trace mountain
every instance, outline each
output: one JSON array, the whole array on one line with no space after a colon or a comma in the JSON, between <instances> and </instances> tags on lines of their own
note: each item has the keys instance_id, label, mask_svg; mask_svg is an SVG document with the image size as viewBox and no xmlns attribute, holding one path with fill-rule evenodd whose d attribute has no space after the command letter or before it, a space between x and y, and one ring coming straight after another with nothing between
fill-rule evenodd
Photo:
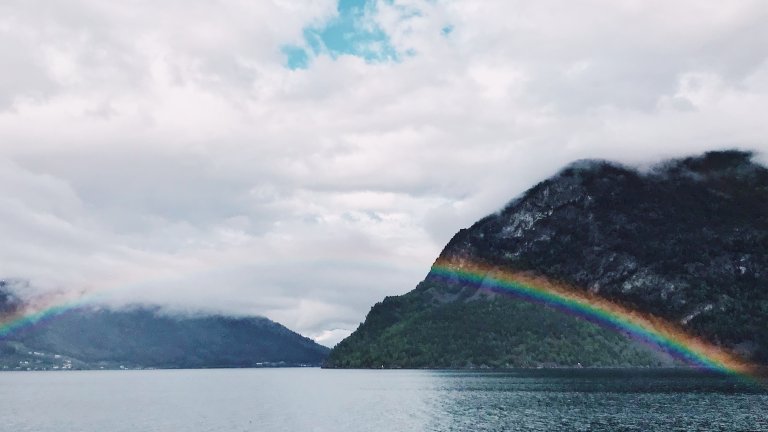
<instances>
[{"instance_id":1,"label":"mountain","mask_svg":"<svg viewBox=\"0 0 768 432\"><path fill-rule=\"evenodd\" d=\"M92 307L81 307L21 328L0 338L0 368L9 369L180 368L244 367L319 365L327 355L328 349L266 318L254 317L242 318L213 315L204 316L167 314L158 309L142 307L120 310ZM8 290L0 286L0 316L9 317L25 306Z\"/></svg>"},{"instance_id":2,"label":"mountain","mask_svg":"<svg viewBox=\"0 0 768 432\"><path fill-rule=\"evenodd\" d=\"M460 268L467 263L531 273L590 292L634 310L642 311L673 321L692 334L735 351L752 361L768 365L768 169L752 161L750 152L723 151L664 162L644 172L606 161L579 161L567 167L553 177L538 184L499 211L456 233L436 260ZM368 367L567 366L654 366L668 364L671 360L635 343L624 336L543 306L479 291L475 284L441 278L434 266L416 289L402 296L388 297L374 306L357 330L333 349L326 363L326 367Z\"/></svg>"}]
</instances>

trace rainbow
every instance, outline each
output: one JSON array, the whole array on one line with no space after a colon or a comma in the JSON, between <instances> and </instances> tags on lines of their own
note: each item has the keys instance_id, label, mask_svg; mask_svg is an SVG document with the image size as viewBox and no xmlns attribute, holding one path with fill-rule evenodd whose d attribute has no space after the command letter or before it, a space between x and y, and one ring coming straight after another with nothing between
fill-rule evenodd
<instances>
[{"instance_id":1,"label":"rainbow","mask_svg":"<svg viewBox=\"0 0 768 432\"><path fill-rule=\"evenodd\" d=\"M45 322L72 310L86 305L87 303L85 296L79 295L75 297L56 294L41 298L35 298L32 305L27 305L19 311L0 317L0 340L4 339L16 332Z\"/></svg>"},{"instance_id":2,"label":"rainbow","mask_svg":"<svg viewBox=\"0 0 768 432\"><path fill-rule=\"evenodd\" d=\"M432 267L431 274L444 280L461 282L476 285L481 289L509 296L533 303L544 305L626 335L642 343L661 350L694 367L747 378L754 382L766 384L758 375L761 371L759 367L744 360L724 349L691 335L679 326L666 320L631 309L593 294L528 273L465 261L458 263L438 260ZM72 310L87 305L86 296L81 294L74 296L53 296L37 302L34 307L0 318L0 341L16 331L39 324Z\"/></svg>"},{"instance_id":3,"label":"rainbow","mask_svg":"<svg viewBox=\"0 0 768 432\"><path fill-rule=\"evenodd\" d=\"M598 296L589 292L553 282L545 278L527 273L477 263L467 262L454 263L440 260L434 264L431 273L445 280L458 281L475 285L485 290L510 296L529 302L548 306L565 313L581 318L605 328L628 335L633 339L661 350L693 367L744 377L755 378L758 370L756 366L721 348L708 343L691 335L675 324L649 314L644 314Z\"/></svg>"}]
</instances>

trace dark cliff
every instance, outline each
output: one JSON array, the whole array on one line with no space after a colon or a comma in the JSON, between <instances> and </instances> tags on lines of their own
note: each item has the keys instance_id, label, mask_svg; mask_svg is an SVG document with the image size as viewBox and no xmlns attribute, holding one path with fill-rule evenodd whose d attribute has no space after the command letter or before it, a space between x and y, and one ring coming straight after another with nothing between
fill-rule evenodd
<instances>
[{"instance_id":1,"label":"dark cliff","mask_svg":"<svg viewBox=\"0 0 768 432\"><path fill-rule=\"evenodd\" d=\"M674 321L691 333L735 351L755 362L768 363L768 169L753 162L750 152L725 151L665 162L643 172L606 161L582 161L572 164L553 177L538 184L497 212L458 232L440 254L439 260L459 266L465 261L530 272L592 292L623 305ZM426 367L578 365L603 366L633 365L654 366L668 361L618 335L541 306L479 292L476 286L443 280L431 272L410 294L388 298L374 306L362 325L331 352L327 367Z\"/></svg>"}]
</instances>

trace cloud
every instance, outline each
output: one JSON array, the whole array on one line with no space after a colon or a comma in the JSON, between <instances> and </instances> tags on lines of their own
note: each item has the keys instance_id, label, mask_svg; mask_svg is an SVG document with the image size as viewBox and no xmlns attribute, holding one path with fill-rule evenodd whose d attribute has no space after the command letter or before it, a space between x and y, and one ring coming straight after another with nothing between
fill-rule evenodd
<instances>
[{"instance_id":1,"label":"cloud","mask_svg":"<svg viewBox=\"0 0 768 432\"><path fill-rule=\"evenodd\" d=\"M0 53L5 79L0 85L0 261L1 277L26 279L39 290L86 290L97 301L118 305L134 302L160 303L172 308L264 315L330 345L355 328L375 301L413 289L452 234L495 209L574 159L596 157L637 164L728 146L757 150L766 162L768 87L767 5L760 1L592 1L576 3L561 1L385 1L337 5L333 0L308 2L211 0L101 4L74 0L65 3L6 1L0 5ZM291 49L303 51L305 68L291 68ZM307 38L330 38L315 50Z\"/></svg>"}]
</instances>

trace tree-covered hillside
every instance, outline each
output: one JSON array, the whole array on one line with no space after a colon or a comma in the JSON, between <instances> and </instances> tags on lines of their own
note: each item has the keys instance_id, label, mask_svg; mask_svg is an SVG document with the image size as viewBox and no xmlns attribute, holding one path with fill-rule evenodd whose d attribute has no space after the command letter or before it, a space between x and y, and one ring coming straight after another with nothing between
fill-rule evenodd
<instances>
[{"instance_id":1,"label":"tree-covered hillside","mask_svg":"<svg viewBox=\"0 0 768 432\"><path fill-rule=\"evenodd\" d=\"M329 350L273 321L259 317L230 317L218 315L172 315L156 309L141 307L119 310L81 306L32 325L27 325L0 337L0 369L60 369L121 368L191 368L319 365L325 358ZM0 286L0 318L12 316L24 308L24 304L4 287Z\"/></svg>"}]
</instances>

